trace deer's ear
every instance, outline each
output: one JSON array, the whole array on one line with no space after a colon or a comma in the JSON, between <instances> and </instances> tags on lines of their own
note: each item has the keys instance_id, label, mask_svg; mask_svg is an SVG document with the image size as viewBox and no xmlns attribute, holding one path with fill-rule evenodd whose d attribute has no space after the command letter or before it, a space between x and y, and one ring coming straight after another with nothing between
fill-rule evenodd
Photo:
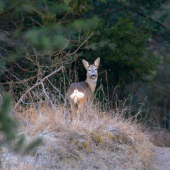
<instances>
[{"instance_id":1,"label":"deer's ear","mask_svg":"<svg viewBox=\"0 0 170 170\"><path fill-rule=\"evenodd\" d=\"M98 67L100 64L100 58L99 57L94 61L94 65L98 68Z\"/></svg>"},{"instance_id":2,"label":"deer's ear","mask_svg":"<svg viewBox=\"0 0 170 170\"><path fill-rule=\"evenodd\" d=\"M87 71L89 67L90 66L88 62L87 61L83 59L82 61L84 66L86 69Z\"/></svg>"}]
</instances>

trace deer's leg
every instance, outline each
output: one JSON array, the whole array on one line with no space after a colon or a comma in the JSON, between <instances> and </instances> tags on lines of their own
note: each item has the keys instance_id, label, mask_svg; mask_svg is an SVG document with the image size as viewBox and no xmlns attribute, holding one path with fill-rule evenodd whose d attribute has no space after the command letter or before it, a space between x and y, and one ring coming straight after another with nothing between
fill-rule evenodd
<instances>
[{"instance_id":1,"label":"deer's leg","mask_svg":"<svg viewBox=\"0 0 170 170\"><path fill-rule=\"evenodd\" d=\"M71 108L72 115L75 115L77 113L77 109L76 105L72 105Z\"/></svg>"},{"instance_id":2,"label":"deer's leg","mask_svg":"<svg viewBox=\"0 0 170 170\"><path fill-rule=\"evenodd\" d=\"M70 100L71 112L70 117L72 121L73 117L77 114L77 107L72 100L71 102Z\"/></svg>"},{"instance_id":3,"label":"deer's leg","mask_svg":"<svg viewBox=\"0 0 170 170\"><path fill-rule=\"evenodd\" d=\"M85 115L86 107L84 103L80 103L79 105L78 112L79 110L80 119L82 119Z\"/></svg>"},{"instance_id":4,"label":"deer's leg","mask_svg":"<svg viewBox=\"0 0 170 170\"><path fill-rule=\"evenodd\" d=\"M86 106L86 112L87 118L91 120L92 116L91 117L92 114L92 110L93 112L92 107L92 102L94 101L90 100L89 100Z\"/></svg>"}]
</instances>

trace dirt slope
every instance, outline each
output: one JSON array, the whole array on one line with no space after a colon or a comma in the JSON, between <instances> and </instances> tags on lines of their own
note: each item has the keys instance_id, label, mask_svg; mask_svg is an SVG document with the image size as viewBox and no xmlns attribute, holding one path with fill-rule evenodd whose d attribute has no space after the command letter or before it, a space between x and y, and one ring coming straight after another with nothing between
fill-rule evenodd
<instances>
[{"instance_id":1,"label":"dirt slope","mask_svg":"<svg viewBox=\"0 0 170 170\"><path fill-rule=\"evenodd\" d=\"M152 152L153 150L153 161L151 165L151 170L170 170L170 148L164 147L158 147L154 146Z\"/></svg>"}]
</instances>

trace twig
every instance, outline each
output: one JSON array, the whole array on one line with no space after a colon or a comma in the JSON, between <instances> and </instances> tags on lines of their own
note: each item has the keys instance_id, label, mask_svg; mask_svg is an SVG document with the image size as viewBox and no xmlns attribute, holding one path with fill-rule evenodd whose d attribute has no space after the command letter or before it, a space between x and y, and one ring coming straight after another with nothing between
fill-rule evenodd
<instances>
[{"instance_id":1,"label":"twig","mask_svg":"<svg viewBox=\"0 0 170 170\"><path fill-rule=\"evenodd\" d=\"M133 77L133 82L132 91L130 103L129 113L129 117L130 117L131 109L132 99L134 87L134 83L135 73Z\"/></svg>"},{"instance_id":2,"label":"twig","mask_svg":"<svg viewBox=\"0 0 170 170\"><path fill-rule=\"evenodd\" d=\"M168 96L170 96L170 91L167 89L156 84L153 84L154 87L155 85L155 87L160 89L160 90L164 92L162 93L164 93Z\"/></svg>"},{"instance_id":3,"label":"twig","mask_svg":"<svg viewBox=\"0 0 170 170\"><path fill-rule=\"evenodd\" d=\"M57 25L59 25L64 19L68 14L69 13L69 9L67 12L59 22Z\"/></svg>"},{"instance_id":4,"label":"twig","mask_svg":"<svg viewBox=\"0 0 170 170\"><path fill-rule=\"evenodd\" d=\"M12 85L13 84L22 84L28 81L36 78L37 76L36 74L36 76L26 79L23 80L18 82L12 82ZM11 84L11 82L8 82L4 83L0 83L2 85L4 85Z\"/></svg>"},{"instance_id":5,"label":"twig","mask_svg":"<svg viewBox=\"0 0 170 170\"><path fill-rule=\"evenodd\" d=\"M22 80L20 79L9 71L9 70L4 67L2 68L5 70L15 78L18 80L20 81L18 82L22 82ZM28 89L28 85L25 83L26 81L21 84L24 84ZM14 84L12 83L16 84L13 82L9 82L9 85L11 85L11 83ZM39 98L34 92L31 92L35 95L33 96L37 96Z\"/></svg>"},{"instance_id":6,"label":"twig","mask_svg":"<svg viewBox=\"0 0 170 170\"><path fill-rule=\"evenodd\" d=\"M43 91L46 97L47 97L51 104L54 110L55 110L55 108L51 100L50 101L50 97L47 95L43 82L40 82L43 88Z\"/></svg>"},{"instance_id":7,"label":"twig","mask_svg":"<svg viewBox=\"0 0 170 170\"><path fill-rule=\"evenodd\" d=\"M127 7L125 6L120 8L119 8L112 11L108 11L100 15L98 15L99 17L104 16L109 13L109 14L115 12L119 11Z\"/></svg>"},{"instance_id":8,"label":"twig","mask_svg":"<svg viewBox=\"0 0 170 170\"><path fill-rule=\"evenodd\" d=\"M32 21L36 22L39 26L43 27L43 25L42 25L37 21L31 17Z\"/></svg>"},{"instance_id":9,"label":"twig","mask_svg":"<svg viewBox=\"0 0 170 170\"><path fill-rule=\"evenodd\" d=\"M0 14L0 17L5 16L3 15L8 14L14 11L15 11L16 7L11 7L11 8L5 11Z\"/></svg>"},{"instance_id":10,"label":"twig","mask_svg":"<svg viewBox=\"0 0 170 170\"><path fill-rule=\"evenodd\" d=\"M19 105L21 102L30 91L31 91L42 83L47 79L53 75L61 70L62 70L66 67L62 66L61 67L50 74L45 77L39 82L34 85L26 91L24 95L22 95L22 96L18 101L14 107L13 111L14 110L16 110L16 109Z\"/></svg>"},{"instance_id":11,"label":"twig","mask_svg":"<svg viewBox=\"0 0 170 170\"><path fill-rule=\"evenodd\" d=\"M144 14L138 11L132 10L134 9L128 9L131 11L139 15L149 19L150 20L155 22L161 26L162 27L169 30L169 28L164 25L164 24L159 21L147 16L147 15Z\"/></svg>"},{"instance_id":12,"label":"twig","mask_svg":"<svg viewBox=\"0 0 170 170\"><path fill-rule=\"evenodd\" d=\"M20 81L23 81L21 80L16 76L9 71L9 70L2 66L2 68L15 78ZM27 84L26 86L28 87ZM25 84L25 83L24 82L24 84Z\"/></svg>"},{"instance_id":13,"label":"twig","mask_svg":"<svg viewBox=\"0 0 170 170\"><path fill-rule=\"evenodd\" d=\"M61 93L60 90L55 87L51 82L49 79L47 79L48 81L56 91L58 91L63 99L64 101L64 97Z\"/></svg>"},{"instance_id":14,"label":"twig","mask_svg":"<svg viewBox=\"0 0 170 170\"><path fill-rule=\"evenodd\" d=\"M22 68L20 65L13 61L14 65L15 63L18 67L24 71L29 72L35 72L37 71L32 71ZM9 61L9 62L13 60L10 60L6 58L1 54L0 53L0 57L7 61ZM1 32L1 28L0 30ZM5 50L5 49L4 48L4 50Z\"/></svg>"},{"instance_id":15,"label":"twig","mask_svg":"<svg viewBox=\"0 0 170 170\"><path fill-rule=\"evenodd\" d=\"M0 31L7 35L12 35L6 31L5 31L1 29L0 30Z\"/></svg>"},{"instance_id":16,"label":"twig","mask_svg":"<svg viewBox=\"0 0 170 170\"><path fill-rule=\"evenodd\" d=\"M93 31L88 38L76 49L73 53L67 54L64 58L63 56L62 61L69 56L74 54L84 45L93 34Z\"/></svg>"}]
</instances>

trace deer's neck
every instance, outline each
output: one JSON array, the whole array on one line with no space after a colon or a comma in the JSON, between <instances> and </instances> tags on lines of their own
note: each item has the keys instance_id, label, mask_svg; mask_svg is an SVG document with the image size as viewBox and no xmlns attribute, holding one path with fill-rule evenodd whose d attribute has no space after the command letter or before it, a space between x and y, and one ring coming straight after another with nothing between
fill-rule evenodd
<instances>
[{"instance_id":1,"label":"deer's neck","mask_svg":"<svg viewBox=\"0 0 170 170\"><path fill-rule=\"evenodd\" d=\"M89 86L92 92L92 94L95 90L97 82L97 78L95 79L90 79L88 76L85 82L88 83Z\"/></svg>"}]
</instances>

